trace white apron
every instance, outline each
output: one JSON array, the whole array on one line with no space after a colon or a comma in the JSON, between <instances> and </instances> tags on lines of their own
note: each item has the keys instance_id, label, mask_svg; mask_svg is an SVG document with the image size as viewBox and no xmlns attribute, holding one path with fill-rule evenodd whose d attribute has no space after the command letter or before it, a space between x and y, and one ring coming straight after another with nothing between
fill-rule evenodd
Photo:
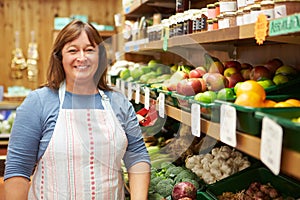
<instances>
[{"instance_id":1,"label":"white apron","mask_svg":"<svg viewBox=\"0 0 300 200\"><path fill-rule=\"evenodd\" d=\"M123 130L112 109L108 98L103 91L98 91L102 97L102 103L105 110L97 109L62 109L62 106L65 94L65 84L59 89L60 108L55 128L52 137L44 154L38 163L34 173L28 196L28 200L69 200L73 199L82 200L121 200L125 199L124 194L124 187L121 168L121 160L127 148L127 138Z\"/></svg>"}]
</instances>

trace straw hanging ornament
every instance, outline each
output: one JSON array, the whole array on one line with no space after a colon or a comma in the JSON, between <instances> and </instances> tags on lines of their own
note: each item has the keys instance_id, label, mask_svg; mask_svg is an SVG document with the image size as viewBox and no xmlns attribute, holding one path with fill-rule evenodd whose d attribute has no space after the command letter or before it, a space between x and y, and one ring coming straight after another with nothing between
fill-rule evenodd
<instances>
[{"instance_id":1,"label":"straw hanging ornament","mask_svg":"<svg viewBox=\"0 0 300 200\"><path fill-rule=\"evenodd\" d=\"M21 47L20 49L19 40L19 33L17 30L15 33L15 48L12 53L13 54L13 58L11 62L11 77L14 79L22 79L23 77L23 70L27 69L26 68L26 61L23 54Z\"/></svg>"}]
</instances>

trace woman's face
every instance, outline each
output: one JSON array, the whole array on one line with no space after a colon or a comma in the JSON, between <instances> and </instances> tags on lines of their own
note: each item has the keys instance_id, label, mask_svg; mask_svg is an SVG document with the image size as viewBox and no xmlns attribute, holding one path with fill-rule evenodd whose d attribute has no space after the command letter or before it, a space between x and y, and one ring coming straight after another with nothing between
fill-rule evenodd
<instances>
[{"instance_id":1,"label":"woman's face","mask_svg":"<svg viewBox=\"0 0 300 200\"><path fill-rule=\"evenodd\" d=\"M93 77L97 70L99 57L98 54L98 46L94 44L95 47L91 44L88 38L86 33L83 31L78 38L66 44L65 45L62 50L62 62L63 66L66 76L66 80L67 84L72 84L73 86L80 83L80 85L84 83L93 84Z\"/></svg>"}]
</instances>

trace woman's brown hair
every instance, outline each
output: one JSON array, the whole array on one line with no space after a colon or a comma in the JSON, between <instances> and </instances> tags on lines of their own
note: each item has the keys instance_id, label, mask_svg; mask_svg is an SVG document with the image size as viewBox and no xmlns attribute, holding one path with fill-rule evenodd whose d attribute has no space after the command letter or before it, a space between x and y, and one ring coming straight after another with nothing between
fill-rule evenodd
<instances>
[{"instance_id":1,"label":"woman's brown hair","mask_svg":"<svg viewBox=\"0 0 300 200\"><path fill-rule=\"evenodd\" d=\"M86 23L79 20L73 20L60 31L55 40L52 51L50 56L50 60L47 75L47 82L48 83L44 84L52 89L59 89L60 85L65 79L65 72L63 68L62 61L62 50L65 45L66 44L78 38L83 30L87 35L89 40L92 45L98 45L99 49L99 62L97 71L94 77L95 84L102 90L112 90L107 84L106 76L107 74L107 58L106 51L103 40L98 32L90 23Z\"/></svg>"}]
</instances>

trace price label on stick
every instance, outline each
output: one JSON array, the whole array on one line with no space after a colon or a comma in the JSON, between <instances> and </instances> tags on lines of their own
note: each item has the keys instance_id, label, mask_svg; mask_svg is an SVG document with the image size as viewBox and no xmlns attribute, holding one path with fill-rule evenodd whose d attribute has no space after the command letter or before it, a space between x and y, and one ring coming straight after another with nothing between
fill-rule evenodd
<instances>
[{"instance_id":1,"label":"price label on stick","mask_svg":"<svg viewBox=\"0 0 300 200\"><path fill-rule=\"evenodd\" d=\"M144 88L145 94L145 100L144 107L147 109L151 108L150 107L150 89L147 87Z\"/></svg>"},{"instance_id":2,"label":"price label on stick","mask_svg":"<svg viewBox=\"0 0 300 200\"><path fill-rule=\"evenodd\" d=\"M262 121L261 142L260 157L262 162L276 175L278 175L280 171L281 158L282 146L282 142L283 132L282 127L268 117L264 117Z\"/></svg>"},{"instance_id":3,"label":"price label on stick","mask_svg":"<svg viewBox=\"0 0 300 200\"><path fill-rule=\"evenodd\" d=\"M159 111L159 116L162 118L164 118L165 112L165 94L163 93L159 93L158 99Z\"/></svg>"},{"instance_id":4,"label":"price label on stick","mask_svg":"<svg viewBox=\"0 0 300 200\"><path fill-rule=\"evenodd\" d=\"M225 143L233 147L236 147L237 143L236 136L236 109L230 105L222 104L220 110L221 108L220 119L220 140Z\"/></svg>"},{"instance_id":5,"label":"price label on stick","mask_svg":"<svg viewBox=\"0 0 300 200\"><path fill-rule=\"evenodd\" d=\"M136 84L136 88L135 99L135 104L139 104L140 102L140 85L138 84Z\"/></svg>"},{"instance_id":6,"label":"price label on stick","mask_svg":"<svg viewBox=\"0 0 300 200\"><path fill-rule=\"evenodd\" d=\"M132 82L128 82L128 90L127 97L128 95L128 100L132 100Z\"/></svg>"},{"instance_id":7,"label":"price label on stick","mask_svg":"<svg viewBox=\"0 0 300 200\"><path fill-rule=\"evenodd\" d=\"M191 106L191 122L192 134L197 137L200 137L201 135L201 120L200 122L201 117L200 106L201 105L193 103Z\"/></svg>"},{"instance_id":8,"label":"price label on stick","mask_svg":"<svg viewBox=\"0 0 300 200\"><path fill-rule=\"evenodd\" d=\"M125 96L125 81L123 80L121 80L121 91Z\"/></svg>"}]
</instances>

